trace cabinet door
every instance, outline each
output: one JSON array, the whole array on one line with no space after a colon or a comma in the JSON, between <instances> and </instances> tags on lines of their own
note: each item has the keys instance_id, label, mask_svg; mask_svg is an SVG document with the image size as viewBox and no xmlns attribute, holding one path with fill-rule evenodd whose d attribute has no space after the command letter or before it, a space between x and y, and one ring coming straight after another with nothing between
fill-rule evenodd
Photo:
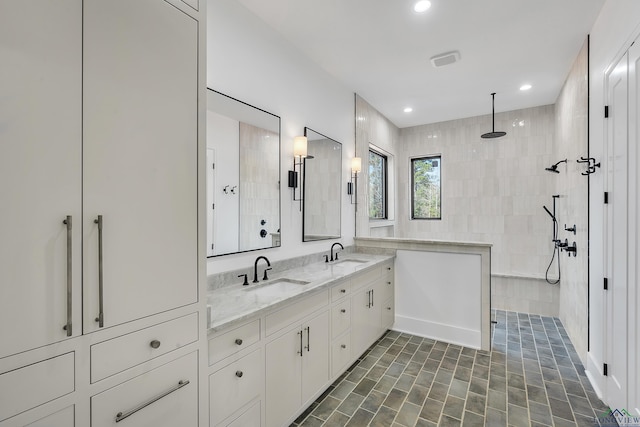
<instances>
[{"instance_id":1,"label":"cabinet door","mask_svg":"<svg viewBox=\"0 0 640 427\"><path fill-rule=\"evenodd\" d=\"M372 342L374 334L377 331L379 323L379 315L380 311L376 310L377 306L375 299L375 291L373 287L367 287L356 293L353 298L352 303L352 334L351 332L353 349L352 356L355 358L365 351ZM376 318L376 312L378 315Z\"/></svg>"},{"instance_id":2,"label":"cabinet door","mask_svg":"<svg viewBox=\"0 0 640 427\"><path fill-rule=\"evenodd\" d=\"M329 378L329 312L325 311L320 314L306 323L303 329L304 340L303 347L302 368L302 403L306 402L328 382Z\"/></svg>"},{"instance_id":3,"label":"cabinet door","mask_svg":"<svg viewBox=\"0 0 640 427\"><path fill-rule=\"evenodd\" d=\"M0 211L0 336L0 358L66 339L67 334L63 327L67 322L67 228L63 221L68 215L72 216L72 287L71 291L73 332L76 336L80 331L81 178L82 0L48 1L1 0L0 5L0 109L0 192L2 199Z\"/></svg>"},{"instance_id":4,"label":"cabinet door","mask_svg":"<svg viewBox=\"0 0 640 427\"><path fill-rule=\"evenodd\" d=\"M108 327L195 302L197 297L197 223L198 73L198 22L167 2L159 0L84 0L83 89L84 114L83 125L84 292L85 332L95 331L99 326L96 320L100 312L99 271L102 266L104 326ZM99 261L99 226L94 222L102 215L102 265Z\"/></svg>"},{"instance_id":5,"label":"cabinet door","mask_svg":"<svg viewBox=\"0 0 640 427\"><path fill-rule=\"evenodd\" d=\"M267 344L265 352L266 358L266 394L265 398L266 408L266 426L271 427L279 427L298 410L301 404L301 371L303 344L303 337L302 328L288 332Z\"/></svg>"}]
</instances>

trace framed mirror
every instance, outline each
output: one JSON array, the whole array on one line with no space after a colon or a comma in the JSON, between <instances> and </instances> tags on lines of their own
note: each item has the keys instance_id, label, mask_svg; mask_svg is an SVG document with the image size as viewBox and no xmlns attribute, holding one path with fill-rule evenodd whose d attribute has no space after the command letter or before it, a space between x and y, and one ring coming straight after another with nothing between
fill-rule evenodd
<instances>
[{"instance_id":1,"label":"framed mirror","mask_svg":"<svg viewBox=\"0 0 640 427\"><path fill-rule=\"evenodd\" d=\"M342 145L338 142L309 128L305 128L305 135L307 139L307 149L308 157L304 158L303 179L303 242L311 241L341 238L342 164Z\"/></svg>"},{"instance_id":2,"label":"framed mirror","mask_svg":"<svg viewBox=\"0 0 640 427\"><path fill-rule=\"evenodd\" d=\"M213 90L209 88L207 95L207 251L208 257L257 250L280 246L280 117Z\"/></svg>"}]
</instances>

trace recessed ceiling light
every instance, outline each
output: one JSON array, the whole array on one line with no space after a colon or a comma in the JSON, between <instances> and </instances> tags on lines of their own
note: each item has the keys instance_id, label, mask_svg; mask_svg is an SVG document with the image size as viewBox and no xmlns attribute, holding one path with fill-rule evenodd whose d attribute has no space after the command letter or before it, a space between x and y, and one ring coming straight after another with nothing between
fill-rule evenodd
<instances>
[{"instance_id":1,"label":"recessed ceiling light","mask_svg":"<svg viewBox=\"0 0 640 427\"><path fill-rule=\"evenodd\" d=\"M522 91L526 91L532 88L532 85L530 84L525 84L520 87L521 92Z\"/></svg>"},{"instance_id":2,"label":"recessed ceiling light","mask_svg":"<svg viewBox=\"0 0 640 427\"><path fill-rule=\"evenodd\" d=\"M405 107L403 111L406 113L409 113L413 111L414 110L410 107Z\"/></svg>"},{"instance_id":3,"label":"recessed ceiling light","mask_svg":"<svg viewBox=\"0 0 640 427\"><path fill-rule=\"evenodd\" d=\"M422 13L427 11L431 6L431 2L427 0L423 0L416 2L414 6L414 11L418 13Z\"/></svg>"}]
</instances>

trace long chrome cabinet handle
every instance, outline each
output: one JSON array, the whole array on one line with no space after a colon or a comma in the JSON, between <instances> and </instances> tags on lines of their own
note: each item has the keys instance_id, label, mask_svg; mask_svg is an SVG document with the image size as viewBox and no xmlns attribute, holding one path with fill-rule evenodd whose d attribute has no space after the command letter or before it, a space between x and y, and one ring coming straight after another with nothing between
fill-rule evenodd
<instances>
[{"instance_id":1,"label":"long chrome cabinet handle","mask_svg":"<svg viewBox=\"0 0 640 427\"><path fill-rule=\"evenodd\" d=\"M67 296L67 322L63 329L68 337L72 336L72 265L72 216L68 215L63 222L66 226L67 230L67 286L66 292Z\"/></svg>"},{"instance_id":2,"label":"long chrome cabinet handle","mask_svg":"<svg viewBox=\"0 0 640 427\"><path fill-rule=\"evenodd\" d=\"M373 308L374 304L374 291L372 288L371 293L371 305Z\"/></svg>"},{"instance_id":3,"label":"long chrome cabinet handle","mask_svg":"<svg viewBox=\"0 0 640 427\"><path fill-rule=\"evenodd\" d=\"M180 380L178 384L170 389L148 401L128 411L124 412L119 412L116 414L115 421L117 423L125 419L139 411L161 399L174 392L189 384L191 382L188 380Z\"/></svg>"},{"instance_id":4,"label":"long chrome cabinet handle","mask_svg":"<svg viewBox=\"0 0 640 427\"><path fill-rule=\"evenodd\" d=\"M306 347L305 347L308 352L310 351L310 327L306 327L307 337L307 343Z\"/></svg>"},{"instance_id":5,"label":"long chrome cabinet handle","mask_svg":"<svg viewBox=\"0 0 640 427\"><path fill-rule=\"evenodd\" d=\"M303 333L301 329L298 333L300 337L300 350L298 352L300 355L301 358L303 354Z\"/></svg>"},{"instance_id":6,"label":"long chrome cabinet handle","mask_svg":"<svg viewBox=\"0 0 640 427\"><path fill-rule=\"evenodd\" d=\"M99 327L104 327L104 318L103 295L103 230L103 216L98 214L98 218L93 221L98 225L98 264L99 272L98 270L99 288L99 314L95 321L99 323Z\"/></svg>"}]
</instances>

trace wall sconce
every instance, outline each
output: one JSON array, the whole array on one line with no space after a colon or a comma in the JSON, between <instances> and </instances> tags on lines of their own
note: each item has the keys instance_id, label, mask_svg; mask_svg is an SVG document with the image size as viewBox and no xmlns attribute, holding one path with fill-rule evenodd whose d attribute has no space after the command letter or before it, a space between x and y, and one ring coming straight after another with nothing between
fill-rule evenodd
<instances>
[{"instance_id":1,"label":"wall sconce","mask_svg":"<svg viewBox=\"0 0 640 427\"><path fill-rule=\"evenodd\" d=\"M302 209L302 201L303 199L301 182L299 186L298 176L302 173L304 165L304 159L308 157L307 148L307 138L304 136L298 136L294 138L293 157L293 170L288 170L288 187L293 188L293 201L300 201L300 212ZM300 188L298 197L296 197L296 188Z\"/></svg>"},{"instance_id":2,"label":"wall sconce","mask_svg":"<svg viewBox=\"0 0 640 427\"><path fill-rule=\"evenodd\" d=\"M359 157L353 157L351 164L351 180L348 184L347 188L347 192L351 197L351 204L357 204L357 183L358 173L360 173L362 168L362 159ZM354 194L355 196L355 202L354 199Z\"/></svg>"}]
</instances>

